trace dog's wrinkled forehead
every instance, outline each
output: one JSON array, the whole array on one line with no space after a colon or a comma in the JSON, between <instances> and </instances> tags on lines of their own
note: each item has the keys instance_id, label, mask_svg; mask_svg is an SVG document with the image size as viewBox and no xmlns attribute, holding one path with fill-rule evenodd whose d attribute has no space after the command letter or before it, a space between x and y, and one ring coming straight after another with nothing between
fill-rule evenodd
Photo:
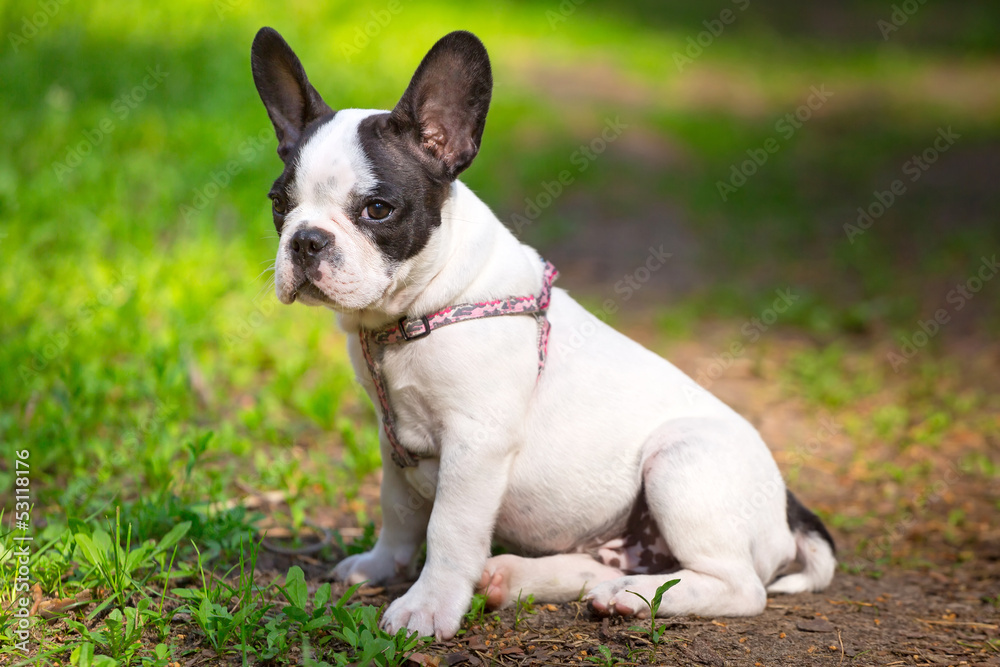
<instances>
[{"instance_id":1,"label":"dog's wrinkled forehead","mask_svg":"<svg viewBox=\"0 0 1000 667\"><path fill-rule=\"evenodd\" d=\"M296 202L325 202L344 208L355 198L373 193L378 183L371 162L363 149L359 135L359 124L364 118L386 112L371 110L348 109L340 111L304 139L296 160L293 179L288 185L290 194Z\"/></svg>"}]
</instances>

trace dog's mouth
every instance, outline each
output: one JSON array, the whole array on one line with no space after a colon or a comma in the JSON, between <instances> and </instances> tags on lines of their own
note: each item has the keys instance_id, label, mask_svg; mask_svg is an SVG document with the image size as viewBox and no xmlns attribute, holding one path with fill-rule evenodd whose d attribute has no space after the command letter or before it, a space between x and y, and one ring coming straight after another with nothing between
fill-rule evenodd
<instances>
[{"instance_id":1,"label":"dog's mouth","mask_svg":"<svg viewBox=\"0 0 1000 667\"><path fill-rule=\"evenodd\" d=\"M318 302L329 304L333 304L329 297L312 282L307 278L303 278L299 284L292 290L289 303L293 303L298 299L304 297L307 301Z\"/></svg>"}]
</instances>

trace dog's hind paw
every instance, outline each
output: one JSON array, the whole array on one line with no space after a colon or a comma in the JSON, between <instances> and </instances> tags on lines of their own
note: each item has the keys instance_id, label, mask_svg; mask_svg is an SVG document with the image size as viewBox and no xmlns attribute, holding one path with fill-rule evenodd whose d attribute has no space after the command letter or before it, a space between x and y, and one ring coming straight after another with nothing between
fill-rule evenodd
<instances>
[{"instance_id":1,"label":"dog's hind paw","mask_svg":"<svg viewBox=\"0 0 1000 667\"><path fill-rule=\"evenodd\" d=\"M640 597L629 590L631 588L641 593L628 576L599 584L589 591L583 599L593 611L602 616L618 615L623 616L635 616L639 618L649 618L649 610Z\"/></svg>"},{"instance_id":2,"label":"dog's hind paw","mask_svg":"<svg viewBox=\"0 0 1000 667\"><path fill-rule=\"evenodd\" d=\"M486 596L486 604L488 608L493 609L504 608L510 604L509 587L509 575L502 566L502 562L498 556L488 560L477 588L476 592Z\"/></svg>"}]
</instances>

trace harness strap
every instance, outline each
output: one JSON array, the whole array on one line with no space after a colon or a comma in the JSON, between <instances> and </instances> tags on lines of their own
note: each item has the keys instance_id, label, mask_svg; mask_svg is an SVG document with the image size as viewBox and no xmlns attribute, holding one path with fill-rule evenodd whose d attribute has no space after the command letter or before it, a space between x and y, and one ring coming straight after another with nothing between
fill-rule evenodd
<instances>
[{"instance_id":1,"label":"harness strap","mask_svg":"<svg viewBox=\"0 0 1000 667\"><path fill-rule=\"evenodd\" d=\"M384 429L388 440L393 450L392 459L401 468L417 466L417 459L400 444L396 436L393 417L381 369L381 361L373 352L373 348L414 340L428 336L433 330L459 322L498 316L529 314L534 316L538 324L538 375L545 367L550 326L546 314L551 298L552 284L559 274L551 263L545 262L541 294L521 297L511 297L487 302L463 304L445 308L432 314L415 318L402 317L397 323L375 331L362 329L359 333L360 342L364 358L373 382L381 409Z\"/></svg>"}]
</instances>

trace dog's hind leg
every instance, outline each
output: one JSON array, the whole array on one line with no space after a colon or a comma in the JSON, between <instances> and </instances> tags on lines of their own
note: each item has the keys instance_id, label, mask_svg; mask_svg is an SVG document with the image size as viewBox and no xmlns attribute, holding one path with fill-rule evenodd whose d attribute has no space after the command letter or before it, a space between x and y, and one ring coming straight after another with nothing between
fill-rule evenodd
<instances>
[{"instance_id":1,"label":"dog's hind leg","mask_svg":"<svg viewBox=\"0 0 1000 667\"><path fill-rule=\"evenodd\" d=\"M488 560L477 591L487 596L487 603L490 608L504 608L533 595L537 602L565 602L575 600L601 582L622 577L622 570L602 564L587 554L573 553L534 558L528 558L507 554L493 557Z\"/></svg>"},{"instance_id":2,"label":"dog's hind leg","mask_svg":"<svg viewBox=\"0 0 1000 667\"><path fill-rule=\"evenodd\" d=\"M657 615L747 616L761 613L766 605L765 585L779 569L795 557L795 542L785 519L785 488L769 451L751 426L737 419L691 418L669 422L655 432L644 449L643 476L645 499L665 544L677 565L669 571L626 576L598 584L586 597L598 613L649 616L648 608L635 592L651 600L659 586L675 578L681 582L665 594Z\"/></svg>"}]
</instances>

